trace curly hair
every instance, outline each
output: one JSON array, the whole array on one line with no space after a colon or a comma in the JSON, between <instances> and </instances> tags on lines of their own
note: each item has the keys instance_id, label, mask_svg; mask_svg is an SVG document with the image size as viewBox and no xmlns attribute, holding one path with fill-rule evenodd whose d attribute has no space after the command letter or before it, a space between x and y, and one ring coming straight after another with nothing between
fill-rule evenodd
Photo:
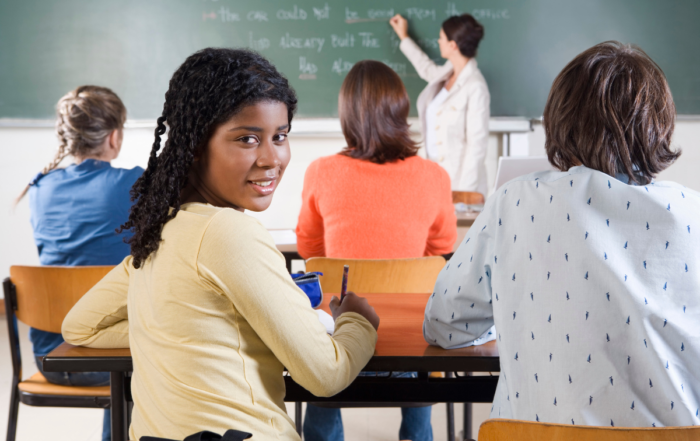
<instances>
[{"instance_id":1,"label":"curly hair","mask_svg":"<svg viewBox=\"0 0 700 441\"><path fill-rule=\"evenodd\" d=\"M205 48L189 56L173 75L166 93L162 115L158 118L154 141L147 168L131 189L131 198L134 203L128 220L118 231L131 230L135 234L126 241L130 244L134 268L140 268L149 256L159 248L163 225L176 216L181 205L181 191L187 183L188 175L194 159L208 143L216 129L245 107L259 102L270 101L284 103L287 107L290 127L297 103L296 95L285 77L267 60L259 54L244 49ZM166 123L169 132L162 152L158 155L161 145L161 137L166 131Z\"/></svg>"}]
</instances>

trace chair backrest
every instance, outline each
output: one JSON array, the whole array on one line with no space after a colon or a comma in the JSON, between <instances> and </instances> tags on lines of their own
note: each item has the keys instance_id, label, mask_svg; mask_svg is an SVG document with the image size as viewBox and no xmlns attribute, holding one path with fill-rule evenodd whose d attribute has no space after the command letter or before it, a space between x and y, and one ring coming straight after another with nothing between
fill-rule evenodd
<instances>
[{"instance_id":1,"label":"chair backrest","mask_svg":"<svg viewBox=\"0 0 700 441\"><path fill-rule=\"evenodd\" d=\"M34 328L49 332L60 333L63 320L74 304L111 270L114 266L62 267L54 266L11 266L10 271L10 280L15 292L10 294L13 305L14 313L19 320Z\"/></svg>"},{"instance_id":2,"label":"chair backrest","mask_svg":"<svg viewBox=\"0 0 700 441\"><path fill-rule=\"evenodd\" d=\"M360 293L428 293L432 292L438 275L447 261L441 256L421 257L423 258L371 260L361 259L338 259L321 257L311 258L306 261L306 272L318 271L324 274L320 279L322 290L327 293L339 293L341 288L343 269L343 265L349 265L348 290Z\"/></svg>"},{"instance_id":3,"label":"chair backrest","mask_svg":"<svg viewBox=\"0 0 700 441\"><path fill-rule=\"evenodd\" d=\"M469 205L481 205L485 203L484 196L480 193L476 192L456 191L452 191L452 197L453 203L463 203Z\"/></svg>"},{"instance_id":4,"label":"chair backrest","mask_svg":"<svg viewBox=\"0 0 700 441\"><path fill-rule=\"evenodd\" d=\"M508 441L517 439L521 441L567 441L571 440L582 441L688 441L700 439L700 426L682 427L647 428L604 427L542 423L527 421L504 419L492 419L486 421L481 425L478 436L479 441Z\"/></svg>"}]
</instances>

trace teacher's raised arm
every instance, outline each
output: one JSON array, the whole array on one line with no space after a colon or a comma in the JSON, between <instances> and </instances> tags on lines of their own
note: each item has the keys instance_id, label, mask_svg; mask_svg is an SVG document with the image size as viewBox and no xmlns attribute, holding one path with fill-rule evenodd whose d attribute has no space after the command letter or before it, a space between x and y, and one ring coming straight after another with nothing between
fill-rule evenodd
<instances>
[{"instance_id":1,"label":"teacher's raised arm","mask_svg":"<svg viewBox=\"0 0 700 441\"><path fill-rule=\"evenodd\" d=\"M401 40L400 49L413 65L417 72L428 84L418 97L417 104L427 157L441 165L449 174L453 191L474 191L486 195L487 188L485 161L488 143L488 125L490 114L490 97L487 84L477 65L476 57L478 45L484 34L484 27L469 14L451 17L442 23L438 41L441 57L448 61L442 66L435 64L408 35L408 21L398 14L390 20L390 24Z\"/></svg>"}]
</instances>

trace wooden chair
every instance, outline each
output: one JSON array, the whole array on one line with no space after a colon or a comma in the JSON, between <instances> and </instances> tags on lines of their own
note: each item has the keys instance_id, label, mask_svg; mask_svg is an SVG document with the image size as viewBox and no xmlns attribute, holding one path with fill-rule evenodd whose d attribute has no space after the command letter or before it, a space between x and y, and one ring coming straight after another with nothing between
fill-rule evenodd
<instances>
[{"instance_id":1,"label":"wooden chair","mask_svg":"<svg viewBox=\"0 0 700 441\"><path fill-rule=\"evenodd\" d=\"M441 256L433 256L420 258L375 260L361 259L340 259L320 257L307 259L306 264L306 272L318 271L324 274L320 278L321 287L324 293L339 293L341 289L343 269L344 265L349 265L348 290L360 293L402 293L411 294L432 292L439 274L447 261ZM313 403L319 407L341 408L346 407L421 407L430 406L434 403ZM447 403L447 410L448 440L454 440L454 408L453 403ZM297 407L301 407L301 403L296 403ZM299 408L297 415L302 414ZM441 376L441 373L432 373Z\"/></svg>"},{"instance_id":2,"label":"wooden chair","mask_svg":"<svg viewBox=\"0 0 700 441\"><path fill-rule=\"evenodd\" d=\"M483 205L485 202L484 196L481 193L475 192L452 191L452 195L453 203L455 204L460 202L469 205Z\"/></svg>"},{"instance_id":3,"label":"wooden chair","mask_svg":"<svg viewBox=\"0 0 700 441\"><path fill-rule=\"evenodd\" d=\"M110 408L110 386L98 387L82 387L62 386L49 383L40 372L22 381L22 371L19 334L16 325L16 318L29 326L48 332L60 333L63 320L75 303L113 268L105 266L87 267L55 267L11 266L10 277L3 281L5 312L7 320L13 371L10 407L7 434L7 441L14 441L16 436L17 420L20 402L32 406L57 407Z\"/></svg>"},{"instance_id":4,"label":"wooden chair","mask_svg":"<svg viewBox=\"0 0 700 441\"><path fill-rule=\"evenodd\" d=\"M359 293L428 293L432 292L438 275L447 261L441 256L433 256L420 258L404 259L371 260L355 259L337 259L321 257L311 258L306 261L306 272L318 271L325 274L319 278L324 293L339 293L341 289L343 266L349 264L348 290Z\"/></svg>"},{"instance_id":5,"label":"wooden chair","mask_svg":"<svg viewBox=\"0 0 700 441\"><path fill-rule=\"evenodd\" d=\"M682 427L645 428L609 427L555 424L506 419L491 419L486 421L480 426L478 441L509 441L513 440L526 441L567 441L571 440L582 441L688 441L700 439L700 426Z\"/></svg>"}]
</instances>

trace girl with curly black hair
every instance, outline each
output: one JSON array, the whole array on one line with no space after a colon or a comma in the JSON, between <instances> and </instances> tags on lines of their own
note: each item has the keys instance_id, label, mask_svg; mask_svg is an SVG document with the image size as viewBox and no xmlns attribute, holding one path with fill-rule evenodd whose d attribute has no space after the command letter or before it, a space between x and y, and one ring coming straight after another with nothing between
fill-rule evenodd
<instances>
[{"instance_id":1,"label":"girl with curly black hair","mask_svg":"<svg viewBox=\"0 0 700 441\"><path fill-rule=\"evenodd\" d=\"M147 435L178 439L205 429L221 433L230 428L252 432L257 439L300 440L284 407L285 388L282 374L285 366L297 382L318 396L331 396L348 386L373 354L379 319L365 300L354 295L330 303L336 319L334 336L329 338L303 292L294 285L268 231L256 220L244 214L244 210L265 211L291 157L287 138L297 101L286 79L262 56L245 50L209 49L192 54L172 76L147 169L131 190L135 203L124 229L133 230L130 255L79 301L63 323L63 338L74 344L105 348L130 347L134 365L132 388L134 403L130 440ZM158 154L166 128L170 130L162 152Z\"/></svg>"}]
</instances>

